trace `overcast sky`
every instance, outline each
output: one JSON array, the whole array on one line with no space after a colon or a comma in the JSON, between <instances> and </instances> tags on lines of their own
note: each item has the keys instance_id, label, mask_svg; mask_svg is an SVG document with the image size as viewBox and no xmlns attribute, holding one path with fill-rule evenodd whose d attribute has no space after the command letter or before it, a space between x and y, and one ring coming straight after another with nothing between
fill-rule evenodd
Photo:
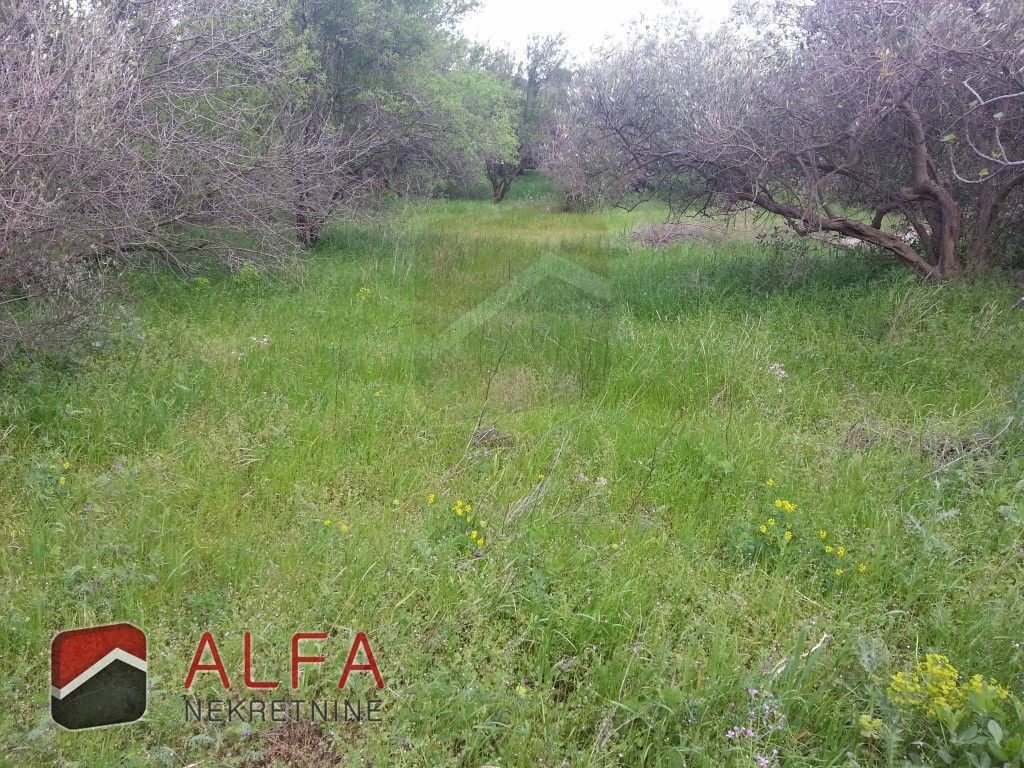
<instances>
[{"instance_id":1,"label":"overcast sky","mask_svg":"<svg viewBox=\"0 0 1024 768\"><path fill-rule=\"evenodd\" d=\"M565 33L569 50L576 58L585 58L591 47L602 42L607 37L621 37L632 20L639 15L653 17L665 12L670 7L665 0L482 0L480 9L467 17L462 26L464 32L470 39L521 52L525 49L525 41L532 33L545 34ZM674 0L671 5L686 13L701 17L710 24L715 24L726 17L731 0Z\"/></svg>"}]
</instances>

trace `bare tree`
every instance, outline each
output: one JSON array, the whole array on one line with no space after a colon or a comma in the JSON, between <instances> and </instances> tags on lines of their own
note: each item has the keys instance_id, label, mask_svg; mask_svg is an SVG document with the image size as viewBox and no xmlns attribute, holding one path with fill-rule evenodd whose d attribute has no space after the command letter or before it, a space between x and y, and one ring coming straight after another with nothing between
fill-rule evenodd
<instances>
[{"instance_id":1,"label":"bare tree","mask_svg":"<svg viewBox=\"0 0 1024 768\"><path fill-rule=\"evenodd\" d=\"M682 189L691 193L675 203L729 211L752 206L783 217L798 233L833 232L881 248L922 276L942 279L984 265L1002 204L1024 181L1015 162L1024 146L1018 95L1022 89L1018 33L1024 21L1024 10L1014 2L976 3L960 0L820 0L812 5L781 0L767 7L765 15L709 36L687 27L640 38L589 73L579 98L588 131L619 150L618 156L645 176L646 183L674 196ZM892 216L901 217L912 237L885 225Z\"/></svg>"},{"instance_id":2,"label":"bare tree","mask_svg":"<svg viewBox=\"0 0 1024 768\"><path fill-rule=\"evenodd\" d=\"M0 7L0 303L0 331L10 347L35 337L52 340L57 322L81 319L80 298L100 285L102 275L127 266L163 262L188 270L200 257L228 265L279 260L293 250L292 179L299 173L309 176L327 146L345 175L366 139L361 133L342 149L335 137L299 143L283 109L299 81L285 49L276 38L280 30L274 7L259 0L123 0L89 4L63 0L13 0ZM75 309L29 328L24 318L39 313L25 305L31 298Z\"/></svg>"}]
</instances>

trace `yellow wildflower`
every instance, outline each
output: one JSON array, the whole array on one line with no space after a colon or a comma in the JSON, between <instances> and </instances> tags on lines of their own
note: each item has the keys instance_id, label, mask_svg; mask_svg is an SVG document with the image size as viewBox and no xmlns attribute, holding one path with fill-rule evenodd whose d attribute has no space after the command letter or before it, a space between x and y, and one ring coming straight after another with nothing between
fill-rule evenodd
<instances>
[{"instance_id":1,"label":"yellow wildflower","mask_svg":"<svg viewBox=\"0 0 1024 768\"><path fill-rule=\"evenodd\" d=\"M787 530L784 535L784 540L788 541L792 540L793 534L791 530Z\"/></svg>"},{"instance_id":2,"label":"yellow wildflower","mask_svg":"<svg viewBox=\"0 0 1024 768\"><path fill-rule=\"evenodd\" d=\"M836 576L842 576L845 572L843 568L836 568L834 572Z\"/></svg>"},{"instance_id":3,"label":"yellow wildflower","mask_svg":"<svg viewBox=\"0 0 1024 768\"><path fill-rule=\"evenodd\" d=\"M825 540L827 538L828 534L826 530L823 529L818 531L818 535L821 540Z\"/></svg>"},{"instance_id":4,"label":"yellow wildflower","mask_svg":"<svg viewBox=\"0 0 1024 768\"><path fill-rule=\"evenodd\" d=\"M768 478L766 481L766 485L769 487L773 487L777 484L776 483L773 478Z\"/></svg>"},{"instance_id":5,"label":"yellow wildflower","mask_svg":"<svg viewBox=\"0 0 1024 768\"><path fill-rule=\"evenodd\" d=\"M890 700L897 705L922 710L930 717L934 717L939 710L958 709L963 703L967 695L977 683L973 679L963 686L959 686L959 673L944 655L934 654L927 654L924 661L917 664L913 673L899 672L891 678L888 692Z\"/></svg>"},{"instance_id":6,"label":"yellow wildflower","mask_svg":"<svg viewBox=\"0 0 1024 768\"><path fill-rule=\"evenodd\" d=\"M846 551L845 547L841 546L840 546L836 548L836 555L841 558L845 557Z\"/></svg>"},{"instance_id":7,"label":"yellow wildflower","mask_svg":"<svg viewBox=\"0 0 1024 768\"><path fill-rule=\"evenodd\" d=\"M70 462L66 461L62 464L64 470L66 470L70 468Z\"/></svg>"},{"instance_id":8,"label":"yellow wildflower","mask_svg":"<svg viewBox=\"0 0 1024 768\"><path fill-rule=\"evenodd\" d=\"M58 481L60 486L65 486L67 482L67 478L65 476L61 476Z\"/></svg>"},{"instance_id":9,"label":"yellow wildflower","mask_svg":"<svg viewBox=\"0 0 1024 768\"><path fill-rule=\"evenodd\" d=\"M350 526L346 523L345 524L344 522L339 524L339 528L342 533L346 533L350 530Z\"/></svg>"},{"instance_id":10,"label":"yellow wildflower","mask_svg":"<svg viewBox=\"0 0 1024 768\"><path fill-rule=\"evenodd\" d=\"M865 573L867 569L867 568L866 564L862 563L859 563L857 567L858 572L861 573Z\"/></svg>"},{"instance_id":11,"label":"yellow wildflower","mask_svg":"<svg viewBox=\"0 0 1024 768\"><path fill-rule=\"evenodd\" d=\"M863 714L858 719L861 735L869 739L874 739L878 737L884 724L880 718L873 717L867 714Z\"/></svg>"},{"instance_id":12,"label":"yellow wildflower","mask_svg":"<svg viewBox=\"0 0 1024 768\"><path fill-rule=\"evenodd\" d=\"M482 548L484 545L484 538L480 537L482 538L477 539L477 546Z\"/></svg>"},{"instance_id":13,"label":"yellow wildflower","mask_svg":"<svg viewBox=\"0 0 1024 768\"><path fill-rule=\"evenodd\" d=\"M776 525L776 519L774 518L769 518L767 522L767 525L771 527Z\"/></svg>"},{"instance_id":14,"label":"yellow wildflower","mask_svg":"<svg viewBox=\"0 0 1024 768\"><path fill-rule=\"evenodd\" d=\"M323 520L323 525L328 526L332 525L333 521L329 518Z\"/></svg>"},{"instance_id":15,"label":"yellow wildflower","mask_svg":"<svg viewBox=\"0 0 1024 768\"><path fill-rule=\"evenodd\" d=\"M427 497L427 504L431 504L435 503L436 499L436 494L432 493L430 493Z\"/></svg>"},{"instance_id":16,"label":"yellow wildflower","mask_svg":"<svg viewBox=\"0 0 1024 768\"><path fill-rule=\"evenodd\" d=\"M767 526L762 524L759 529L761 534L766 534L767 532Z\"/></svg>"},{"instance_id":17,"label":"yellow wildflower","mask_svg":"<svg viewBox=\"0 0 1024 768\"><path fill-rule=\"evenodd\" d=\"M474 540L478 539L477 538L478 532L474 529L470 534L470 538Z\"/></svg>"},{"instance_id":18,"label":"yellow wildflower","mask_svg":"<svg viewBox=\"0 0 1024 768\"><path fill-rule=\"evenodd\" d=\"M832 554L834 550L834 549L831 545L827 545L824 547L824 551L828 554Z\"/></svg>"}]
</instances>

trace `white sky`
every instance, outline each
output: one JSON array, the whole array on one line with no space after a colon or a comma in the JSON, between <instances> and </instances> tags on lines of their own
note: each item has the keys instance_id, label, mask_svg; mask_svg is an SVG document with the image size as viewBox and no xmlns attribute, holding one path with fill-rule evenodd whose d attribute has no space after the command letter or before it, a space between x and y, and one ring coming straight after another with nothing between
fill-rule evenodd
<instances>
[{"instance_id":1,"label":"white sky","mask_svg":"<svg viewBox=\"0 0 1024 768\"><path fill-rule=\"evenodd\" d=\"M469 39L523 53L527 38L534 33L545 35L562 32L566 34L568 50L578 59L585 59L588 51L608 37L620 38L627 32L630 22L640 15L651 19L674 7L680 11L703 19L710 24L716 24L726 17L732 0L482 0L480 9L468 16L462 25L463 32Z\"/></svg>"}]
</instances>

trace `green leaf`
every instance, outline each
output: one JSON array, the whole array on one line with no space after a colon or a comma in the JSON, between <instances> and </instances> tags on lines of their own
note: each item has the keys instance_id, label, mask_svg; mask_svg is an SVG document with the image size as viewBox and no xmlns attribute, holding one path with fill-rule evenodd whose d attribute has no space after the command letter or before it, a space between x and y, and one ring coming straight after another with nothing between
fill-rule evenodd
<instances>
[{"instance_id":1,"label":"green leaf","mask_svg":"<svg viewBox=\"0 0 1024 768\"><path fill-rule=\"evenodd\" d=\"M962 743L966 743L971 741L978 735L978 727L973 725L962 731L958 736L958 740Z\"/></svg>"},{"instance_id":2,"label":"green leaf","mask_svg":"<svg viewBox=\"0 0 1024 768\"><path fill-rule=\"evenodd\" d=\"M989 719L987 726L989 732L998 745L1001 742L1004 734L998 722L993 719Z\"/></svg>"}]
</instances>

